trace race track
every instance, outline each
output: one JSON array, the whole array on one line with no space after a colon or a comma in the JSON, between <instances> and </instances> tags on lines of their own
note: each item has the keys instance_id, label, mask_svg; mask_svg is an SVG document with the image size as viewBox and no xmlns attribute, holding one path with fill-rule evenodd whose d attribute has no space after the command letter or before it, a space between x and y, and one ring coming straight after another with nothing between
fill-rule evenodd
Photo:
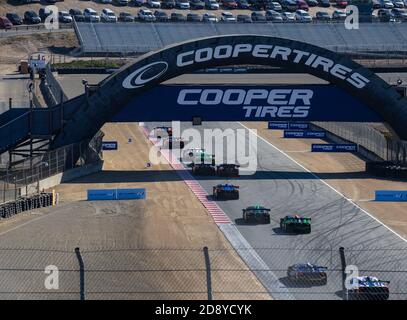
<instances>
[{"instance_id":1,"label":"race track","mask_svg":"<svg viewBox=\"0 0 407 320\"><path fill-rule=\"evenodd\" d=\"M395 234L322 181L268 143L259 138L257 142L257 156L258 168L254 175L243 175L237 179L223 180L218 177L199 177L198 181L208 194L212 194L212 187L219 183L232 182L240 186L240 200L217 202L245 238L279 279L282 290L286 288L297 299L342 299L342 277L339 247L344 247L347 265L357 265L360 275L374 275L383 280L390 280L391 299L407 299L407 280L400 271L407 271L406 241ZM302 262L309 262L329 267L327 286L312 286L290 283L286 277L286 269L289 265ZM290 235L282 233L279 227L279 219L288 214L300 214L312 218L312 233L308 235ZM272 221L270 225L245 225L241 220L243 208L255 204L263 205L272 209ZM238 123L215 122L193 127L201 132L205 129L215 128L226 129L243 129L242 125ZM248 143L248 135L240 133L237 137L237 144ZM145 125L150 129L163 123L149 123ZM181 123L182 130L188 128L191 124ZM226 143L223 147L225 155ZM217 163L223 162L217 158ZM276 296L277 292L270 292Z\"/></svg>"}]
</instances>

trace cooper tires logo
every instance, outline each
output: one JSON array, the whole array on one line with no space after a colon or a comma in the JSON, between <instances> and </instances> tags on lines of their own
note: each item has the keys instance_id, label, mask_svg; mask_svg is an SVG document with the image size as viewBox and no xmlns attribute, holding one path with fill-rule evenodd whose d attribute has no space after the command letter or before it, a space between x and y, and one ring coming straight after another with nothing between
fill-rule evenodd
<instances>
[{"instance_id":1,"label":"cooper tires logo","mask_svg":"<svg viewBox=\"0 0 407 320\"><path fill-rule=\"evenodd\" d=\"M126 77L122 84L124 88L131 89L138 88L143 86L147 83L154 79L158 78L166 72L168 68L168 64L163 61L158 61L160 62L155 62L144 66L131 73L130 75Z\"/></svg>"}]
</instances>

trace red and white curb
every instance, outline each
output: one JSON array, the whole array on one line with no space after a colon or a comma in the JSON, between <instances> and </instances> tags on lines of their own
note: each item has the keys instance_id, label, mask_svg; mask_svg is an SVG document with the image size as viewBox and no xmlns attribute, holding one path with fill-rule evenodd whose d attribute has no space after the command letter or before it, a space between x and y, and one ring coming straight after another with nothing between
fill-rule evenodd
<instances>
[{"instance_id":1,"label":"red and white curb","mask_svg":"<svg viewBox=\"0 0 407 320\"><path fill-rule=\"evenodd\" d=\"M232 224L229 218L221 208L213 201L207 198L209 195L189 172L185 168L183 164L175 157L171 155L171 151L168 149L161 149L160 151L161 153L171 166L183 180L190 189L207 210L217 225L226 224ZM140 123L139 125L142 131L149 141L157 148L157 139L151 138L149 135L149 131L145 128L144 124Z\"/></svg>"}]
</instances>

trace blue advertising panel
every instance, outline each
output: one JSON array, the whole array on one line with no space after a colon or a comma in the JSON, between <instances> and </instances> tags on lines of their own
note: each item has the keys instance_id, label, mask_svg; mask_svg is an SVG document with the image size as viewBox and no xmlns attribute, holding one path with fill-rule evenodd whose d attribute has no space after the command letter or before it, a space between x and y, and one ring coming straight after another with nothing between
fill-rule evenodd
<instances>
[{"instance_id":1,"label":"blue advertising panel","mask_svg":"<svg viewBox=\"0 0 407 320\"><path fill-rule=\"evenodd\" d=\"M115 200L116 198L116 189L88 189L87 192L87 199L88 201L103 200Z\"/></svg>"},{"instance_id":2,"label":"blue advertising panel","mask_svg":"<svg viewBox=\"0 0 407 320\"><path fill-rule=\"evenodd\" d=\"M308 130L310 128L310 124L309 123L305 123L301 122L300 123L296 122L290 122L289 125L289 129L295 129Z\"/></svg>"},{"instance_id":3,"label":"blue advertising panel","mask_svg":"<svg viewBox=\"0 0 407 320\"><path fill-rule=\"evenodd\" d=\"M268 124L268 129L288 129L289 127L288 123L287 122L275 121L269 121Z\"/></svg>"},{"instance_id":4,"label":"blue advertising panel","mask_svg":"<svg viewBox=\"0 0 407 320\"><path fill-rule=\"evenodd\" d=\"M407 200L407 190L376 190L375 193L375 201L387 201L402 202L406 202Z\"/></svg>"},{"instance_id":5,"label":"blue advertising panel","mask_svg":"<svg viewBox=\"0 0 407 320\"><path fill-rule=\"evenodd\" d=\"M146 191L143 187L143 189L117 189L117 200L122 200L141 199L145 199L146 197Z\"/></svg>"},{"instance_id":6,"label":"blue advertising panel","mask_svg":"<svg viewBox=\"0 0 407 320\"><path fill-rule=\"evenodd\" d=\"M147 121L169 121L173 120L192 121L193 117L201 117L203 121L281 121L288 122L331 121L378 122L382 121L378 115L364 104L342 89L332 84L328 85L263 85L257 86L227 85L157 85L140 96L134 98L120 111L113 117L112 122Z\"/></svg>"},{"instance_id":7,"label":"blue advertising panel","mask_svg":"<svg viewBox=\"0 0 407 320\"><path fill-rule=\"evenodd\" d=\"M118 142L116 141L103 141L102 144L102 150L117 150L118 148Z\"/></svg>"},{"instance_id":8,"label":"blue advertising panel","mask_svg":"<svg viewBox=\"0 0 407 320\"><path fill-rule=\"evenodd\" d=\"M312 144L311 151L314 152L356 152L357 150L357 145L355 144Z\"/></svg>"},{"instance_id":9,"label":"blue advertising panel","mask_svg":"<svg viewBox=\"0 0 407 320\"><path fill-rule=\"evenodd\" d=\"M325 138L326 134L326 132L324 131L315 131L309 130L311 131L305 130L284 130L284 138Z\"/></svg>"},{"instance_id":10,"label":"blue advertising panel","mask_svg":"<svg viewBox=\"0 0 407 320\"><path fill-rule=\"evenodd\" d=\"M87 189L87 201L106 200L125 200L142 199L146 199L146 190L143 188L136 189Z\"/></svg>"}]
</instances>

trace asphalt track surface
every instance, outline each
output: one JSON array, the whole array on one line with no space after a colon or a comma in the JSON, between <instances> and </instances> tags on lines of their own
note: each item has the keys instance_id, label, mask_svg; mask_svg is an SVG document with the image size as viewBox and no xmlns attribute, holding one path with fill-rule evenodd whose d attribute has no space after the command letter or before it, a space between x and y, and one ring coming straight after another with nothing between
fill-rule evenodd
<instances>
[{"instance_id":1,"label":"asphalt track surface","mask_svg":"<svg viewBox=\"0 0 407 320\"><path fill-rule=\"evenodd\" d=\"M342 299L342 275L339 248L344 246L347 265L355 265L359 270L359 275L369 275L390 281L390 299L407 299L407 242L401 238L354 204L346 199L324 182L264 140L257 138L257 171L251 175L242 175L238 178L225 180L218 177L196 177L202 187L211 195L214 184L229 182L240 186L240 200L217 201L218 204L236 226L241 233L280 281L282 292L287 288L296 299ZM289 264L308 262L328 267L328 283L325 287L301 283L291 282L286 278L286 271ZM279 219L288 214L300 214L312 218L312 233L305 235L293 235L282 232L279 227ZM242 222L242 208L256 204L271 208L271 225L254 224L248 225ZM207 122L200 126L193 127L201 132L205 129L216 128L223 129L245 129L241 124L228 122ZM248 144L248 134L240 130L236 139L238 145ZM146 127L150 129L163 123L146 123ZM191 127L190 123L181 123L181 130ZM228 144L224 143L222 147L224 155ZM223 162L217 157L217 163ZM280 292L270 292L276 295Z\"/></svg>"}]
</instances>

